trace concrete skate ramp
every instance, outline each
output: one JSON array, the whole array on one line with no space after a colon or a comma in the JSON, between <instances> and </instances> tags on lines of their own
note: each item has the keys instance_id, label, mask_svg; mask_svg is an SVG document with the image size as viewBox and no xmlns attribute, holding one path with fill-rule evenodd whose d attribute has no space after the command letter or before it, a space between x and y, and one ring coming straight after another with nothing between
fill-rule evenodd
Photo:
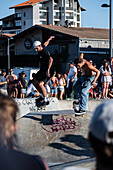
<instances>
[{"instance_id":1,"label":"concrete skate ramp","mask_svg":"<svg viewBox=\"0 0 113 170\"><path fill-rule=\"evenodd\" d=\"M20 110L18 114L17 115L17 119L18 119L30 113L39 114L44 115L44 114L48 115L53 114L64 114L64 112L68 114L70 113L74 113L73 108L73 101L75 100L68 100L68 101L66 100L58 101L58 99L53 97L54 98L49 98L50 103L47 107L46 105L46 111L43 110L43 112L37 111L37 107L35 102L36 98L31 98L19 99L15 99L19 107L19 111ZM89 100L87 108L88 113L89 112L93 112L98 105L102 102L104 101L102 100Z\"/></svg>"}]
</instances>

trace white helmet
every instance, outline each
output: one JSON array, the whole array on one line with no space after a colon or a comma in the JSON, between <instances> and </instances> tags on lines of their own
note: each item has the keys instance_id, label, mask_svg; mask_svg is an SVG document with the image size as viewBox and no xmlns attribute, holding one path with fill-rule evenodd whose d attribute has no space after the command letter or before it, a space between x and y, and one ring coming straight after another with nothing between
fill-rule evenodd
<instances>
[{"instance_id":1,"label":"white helmet","mask_svg":"<svg viewBox=\"0 0 113 170\"><path fill-rule=\"evenodd\" d=\"M36 41L33 43L33 47L36 48L40 45L41 45L41 42L40 41Z\"/></svg>"}]
</instances>

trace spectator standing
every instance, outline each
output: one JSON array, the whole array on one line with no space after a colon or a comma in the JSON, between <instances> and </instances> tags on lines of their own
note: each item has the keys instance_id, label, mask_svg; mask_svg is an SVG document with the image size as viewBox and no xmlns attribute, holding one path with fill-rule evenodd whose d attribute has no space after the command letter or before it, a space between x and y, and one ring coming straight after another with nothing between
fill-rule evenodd
<instances>
[{"instance_id":1,"label":"spectator standing","mask_svg":"<svg viewBox=\"0 0 113 170\"><path fill-rule=\"evenodd\" d=\"M92 119L90 123L89 130L89 141L94 151L96 158L96 170L112 170L113 168L113 101L111 100L109 100L99 105L96 109L93 115Z\"/></svg>"},{"instance_id":2,"label":"spectator standing","mask_svg":"<svg viewBox=\"0 0 113 170\"><path fill-rule=\"evenodd\" d=\"M110 66L106 60L103 65L103 66L100 71L101 71L102 77L101 78L102 86L102 90L103 98L106 99L107 98L109 85L111 81L111 70Z\"/></svg>"},{"instance_id":3,"label":"spectator standing","mask_svg":"<svg viewBox=\"0 0 113 170\"><path fill-rule=\"evenodd\" d=\"M69 98L72 99L72 93L73 87L76 83L77 79L77 69L74 65L74 62L70 61L69 66L70 67L69 72L68 79L69 77L69 87L68 88Z\"/></svg>"},{"instance_id":4,"label":"spectator standing","mask_svg":"<svg viewBox=\"0 0 113 170\"><path fill-rule=\"evenodd\" d=\"M8 94L10 97L14 96L12 97L17 98L18 94L17 84L18 80L17 81L17 76L13 74L13 70L11 67L10 72L10 76L9 74L6 78L7 82L7 86Z\"/></svg>"},{"instance_id":5,"label":"spectator standing","mask_svg":"<svg viewBox=\"0 0 113 170\"><path fill-rule=\"evenodd\" d=\"M50 82L51 92L51 96L52 98L54 94L54 97L57 97L57 89L58 81L57 77L54 76L56 76L56 72L53 73L55 74L51 77Z\"/></svg>"},{"instance_id":6,"label":"spectator standing","mask_svg":"<svg viewBox=\"0 0 113 170\"><path fill-rule=\"evenodd\" d=\"M9 94L7 92L7 85L6 74L6 70L4 68L2 71L2 75L0 77L0 92L5 95Z\"/></svg>"},{"instance_id":7,"label":"spectator standing","mask_svg":"<svg viewBox=\"0 0 113 170\"><path fill-rule=\"evenodd\" d=\"M16 135L15 133L17 128L16 125L16 115L18 111L18 107L15 101L8 96L2 95L0 95L0 170L49 170L48 166L47 165L43 159L41 157L33 155L29 155L20 151L19 150L16 143Z\"/></svg>"},{"instance_id":8,"label":"spectator standing","mask_svg":"<svg viewBox=\"0 0 113 170\"><path fill-rule=\"evenodd\" d=\"M21 87L21 93L20 97L23 98L25 97L26 92L26 88L27 80L25 79L26 75L26 74L23 70L21 73L20 83Z\"/></svg>"},{"instance_id":9,"label":"spectator standing","mask_svg":"<svg viewBox=\"0 0 113 170\"><path fill-rule=\"evenodd\" d=\"M62 100L63 98L64 90L64 86L66 86L66 84L65 80L63 76L63 74L58 74L58 92L59 90L58 95L59 100Z\"/></svg>"}]
</instances>

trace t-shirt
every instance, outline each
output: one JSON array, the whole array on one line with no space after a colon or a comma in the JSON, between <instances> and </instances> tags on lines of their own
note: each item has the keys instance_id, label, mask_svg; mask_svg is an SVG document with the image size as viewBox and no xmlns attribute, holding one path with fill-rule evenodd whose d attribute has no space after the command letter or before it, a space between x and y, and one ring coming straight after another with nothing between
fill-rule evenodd
<instances>
[{"instance_id":1,"label":"t-shirt","mask_svg":"<svg viewBox=\"0 0 113 170\"><path fill-rule=\"evenodd\" d=\"M77 74L77 69L74 65L71 69L70 67L68 78L71 80L74 76L76 72Z\"/></svg>"},{"instance_id":2,"label":"t-shirt","mask_svg":"<svg viewBox=\"0 0 113 170\"><path fill-rule=\"evenodd\" d=\"M26 82L24 77L21 77L20 80L23 87L24 88L26 88Z\"/></svg>"},{"instance_id":3,"label":"t-shirt","mask_svg":"<svg viewBox=\"0 0 113 170\"><path fill-rule=\"evenodd\" d=\"M2 76L0 76L0 82L5 82L6 80L6 78ZM7 87L6 84L2 84L4 85L0 85L0 89L5 89L5 91Z\"/></svg>"},{"instance_id":4,"label":"t-shirt","mask_svg":"<svg viewBox=\"0 0 113 170\"><path fill-rule=\"evenodd\" d=\"M43 46L43 50L39 52L40 58L40 62L41 66L40 67L40 71L45 72L47 71L49 65L50 53L49 53L44 45L41 46Z\"/></svg>"}]
</instances>

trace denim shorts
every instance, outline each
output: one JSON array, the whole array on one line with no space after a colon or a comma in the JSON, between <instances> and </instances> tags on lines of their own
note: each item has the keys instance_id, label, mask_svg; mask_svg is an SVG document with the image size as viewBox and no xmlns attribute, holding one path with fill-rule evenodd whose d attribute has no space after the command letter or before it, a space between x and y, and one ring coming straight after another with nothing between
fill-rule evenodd
<instances>
[{"instance_id":1,"label":"denim shorts","mask_svg":"<svg viewBox=\"0 0 113 170\"><path fill-rule=\"evenodd\" d=\"M26 89L22 88L21 91L21 93L26 93Z\"/></svg>"},{"instance_id":2,"label":"denim shorts","mask_svg":"<svg viewBox=\"0 0 113 170\"><path fill-rule=\"evenodd\" d=\"M51 90L51 94L57 94L57 86L56 88L52 88Z\"/></svg>"}]
</instances>

